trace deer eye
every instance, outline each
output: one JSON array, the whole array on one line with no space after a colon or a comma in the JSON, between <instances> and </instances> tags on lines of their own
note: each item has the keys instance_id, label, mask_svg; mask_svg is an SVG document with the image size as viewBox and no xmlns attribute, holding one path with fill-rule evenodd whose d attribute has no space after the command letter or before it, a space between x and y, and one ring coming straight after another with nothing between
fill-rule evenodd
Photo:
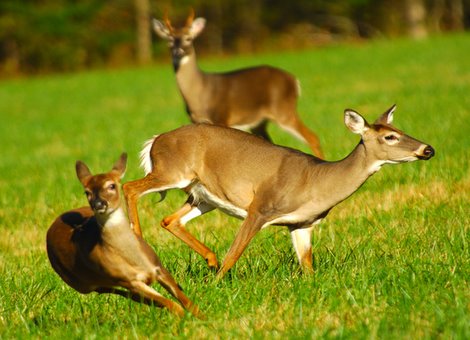
<instances>
[{"instance_id":1,"label":"deer eye","mask_svg":"<svg viewBox=\"0 0 470 340\"><path fill-rule=\"evenodd\" d=\"M116 184L113 183L109 185L108 188L110 190L116 190Z\"/></svg>"},{"instance_id":2,"label":"deer eye","mask_svg":"<svg viewBox=\"0 0 470 340\"><path fill-rule=\"evenodd\" d=\"M391 135L388 135L384 137L386 139L384 140L391 141L398 141L399 138L395 135L393 134L389 134Z\"/></svg>"},{"instance_id":3,"label":"deer eye","mask_svg":"<svg viewBox=\"0 0 470 340\"><path fill-rule=\"evenodd\" d=\"M91 197L92 194L91 191L87 190L84 191L86 192L84 192L87 197L87 198Z\"/></svg>"}]
</instances>

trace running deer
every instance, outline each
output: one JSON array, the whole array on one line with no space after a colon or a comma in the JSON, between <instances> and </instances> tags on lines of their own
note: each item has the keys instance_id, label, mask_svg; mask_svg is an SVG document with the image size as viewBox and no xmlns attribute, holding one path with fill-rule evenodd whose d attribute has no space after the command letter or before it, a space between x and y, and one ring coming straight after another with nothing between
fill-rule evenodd
<instances>
[{"instance_id":1,"label":"running deer","mask_svg":"<svg viewBox=\"0 0 470 340\"><path fill-rule=\"evenodd\" d=\"M429 159L435 154L432 147L407 135L391 125L395 104L370 125L359 113L349 109L345 110L344 121L350 131L361 136L360 142L347 157L339 161L325 161L293 149L274 145L258 137L233 129L204 124L187 126L156 136L146 143L141 153L142 163L146 173L144 178L124 184L123 189L127 202L130 221L135 233L142 235L136 206L138 198L150 192L160 192L164 198L165 191L175 188L183 189L189 196L186 202L178 211L163 219L162 226L186 243L206 260L210 267L218 268L217 256L206 246L185 230L185 224L192 219L216 208L244 220L217 274L218 280L234 265L257 232L269 225L283 225L289 228L294 248L302 269L307 272L313 272L311 238L313 227L328 215L331 209L351 195L373 174L385 164L394 164Z\"/></svg>"},{"instance_id":2,"label":"running deer","mask_svg":"<svg viewBox=\"0 0 470 340\"><path fill-rule=\"evenodd\" d=\"M177 303L163 296L148 285L157 281L187 309L196 316L201 316L198 307L189 300L170 274L162 265L154 251L142 238L134 233L130 227L128 219L121 204L119 184L126 168L127 155L123 153L110 172L93 176L86 165L78 160L76 164L76 173L84 188L90 206L83 207L65 212L54 221L47 233L47 252L52 267L67 284L79 292L85 294L92 292L103 293L111 293L130 298L135 301L167 308L172 312L180 316L184 316L184 309Z\"/></svg>"},{"instance_id":3,"label":"running deer","mask_svg":"<svg viewBox=\"0 0 470 340\"><path fill-rule=\"evenodd\" d=\"M192 11L183 27L174 28L165 13L164 22L154 19L153 26L157 35L169 42L176 79L179 88L185 102L187 111L193 123L206 123L243 129L248 129L255 134L270 140L266 129L268 121L275 122L282 128L309 145L315 155L323 159L323 155L318 136L304 125L297 114L297 99L299 95L299 83L292 75L280 69L268 66L261 66L241 69L225 73L205 73L198 66L193 41L203 30L205 26L205 18L194 18L194 12Z\"/></svg>"}]
</instances>

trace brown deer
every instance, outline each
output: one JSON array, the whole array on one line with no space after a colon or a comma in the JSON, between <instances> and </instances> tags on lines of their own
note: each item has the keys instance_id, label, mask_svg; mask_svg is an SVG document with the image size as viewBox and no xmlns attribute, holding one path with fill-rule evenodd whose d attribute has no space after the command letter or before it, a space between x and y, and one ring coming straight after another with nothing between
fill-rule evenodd
<instances>
[{"instance_id":1,"label":"brown deer","mask_svg":"<svg viewBox=\"0 0 470 340\"><path fill-rule=\"evenodd\" d=\"M84 188L90 206L83 207L65 212L54 221L47 233L47 252L52 267L69 286L81 293L86 294L91 292L115 294L130 298L135 301L167 308L172 312L180 316L184 316L184 309L178 304L158 293L148 284L157 281L187 309L196 316L201 317L198 307L189 300L168 271L162 265L154 251L142 238L134 233L130 227L128 219L121 204L119 184L126 168L127 155L123 153L110 172L93 176L87 166L81 161L76 162L76 173Z\"/></svg>"},{"instance_id":2,"label":"brown deer","mask_svg":"<svg viewBox=\"0 0 470 340\"><path fill-rule=\"evenodd\" d=\"M313 226L325 218L331 209L351 195L373 174L383 165L430 159L435 154L432 147L407 135L391 125L395 104L376 120L374 124L370 124L358 113L349 109L345 110L344 119L349 130L361 136L361 141L347 157L339 161L329 162L289 148L274 145L255 136L233 129L203 124L186 126L155 137L146 143L141 155L143 165L147 175L143 178L124 184L123 189L127 202L130 221L135 232L140 235L141 231L137 210L137 199L148 192L159 192L163 195L168 189L179 188L187 192L189 196L182 208L162 221L162 226L186 243L206 260L210 267L219 268L216 255L187 231L184 226L190 220L216 208L244 220L217 274L220 279L236 262L255 234L268 225L283 225L289 228L296 253L302 268L307 272L313 272L311 238Z\"/></svg>"},{"instance_id":3,"label":"brown deer","mask_svg":"<svg viewBox=\"0 0 470 340\"><path fill-rule=\"evenodd\" d=\"M270 140L266 129L268 121L275 122L282 128L308 144L316 156L324 158L317 135L304 125L297 114L297 99L299 95L299 85L297 80L290 74L280 69L268 66L261 66L242 69L224 73L205 73L198 66L193 41L203 30L205 26L205 18L194 18L194 12L191 12L184 27L174 28L165 13L164 23L154 18L153 25L156 34L169 42L177 83L186 105L187 111L193 123L206 123L243 129L249 129L255 134Z\"/></svg>"}]
</instances>

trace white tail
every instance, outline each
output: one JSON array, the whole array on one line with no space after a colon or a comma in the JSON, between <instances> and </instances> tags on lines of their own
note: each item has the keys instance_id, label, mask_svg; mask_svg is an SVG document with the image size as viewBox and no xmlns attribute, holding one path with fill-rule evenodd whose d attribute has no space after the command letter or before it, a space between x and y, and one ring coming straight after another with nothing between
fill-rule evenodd
<instances>
[{"instance_id":1,"label":"white tail","mask_svg":"<svg viewBox=\"0 0 470 340\"><path fill-rule=\"evenodd\" d=\"M255 134L270 140L266 129L268 120L274 122L291 134L307 143L317 157L324 158L317 135L304 125L297 114L297 100L299 93L298 81L290 74L280 69L268 66L261 66L237 70L225 73L206 73L200 70L197 64L193 41L203 30L205 26L205 18L195 18L192 11L184 26L177 28L173 27L166 16L164 22L153 19L154 30L161 37L169 42L177 82L185 102L188 113L193 123L206 123L244 129L249 129Z\"/></svg>"},{"instance_id":2,"label":"white tail","mask_svg":"<svg viewBox=\"0 0 470 340\"><path fill-rule=\"evenodd\" d=\"M321 221L333 207L351 195L374 173L383 165L389 163L393 164L431 158L434 154L433 148L405 134L391 125L395 105L377 119L374 124L370 124L359 114L352 110L345 110L345 123L349 130L361 136L361 141L347 157L340 161L328 162L292 149L276 146L246 133L232 129L202 124L183 127L161 135L154 140L149 157L152 163L152 170L144 178L126 183L123 188L127 202L130 220L136 233L141 234L137 210L137 199L144 194L153 191L161 192L174 188L184 189L190 196L182 208L162 221L163 226L205 258L209 266L218 268L216 255L183 227L188 221L215 208L219 209L244 220L218 272L218 278L222 277L236 262L250 241L259 230L269 225L283 225L289 228L297 255L303 269L308 272L313 271L312 264L311 236L313 225Z\"/></svg>"},{"instance_id":3,"label":"white tail","mask_svg":"<svg viewBox=\"0 0 470 340\"><path fill-rule=\"evenodd\" d=\"M183 308L178 304L166 298L149 286L150 283L157 281L187 309L196 316L201 316L198 307L187 298L171 275L162 265L154 251L141 237L136 235L131 229L126 215L121 205L119 182L125 171L127 155L124 153L109 173L93 176L86 165L79 160L76 164L77 175L85 190L90 206L75 209L64 213L55 220L47 232L47 251L52 267L67 284L79 292L85 294L92 292L105 293L112 293L131 298L136 301L168 308L172 312L180 316L184 314Z\"/></svg>"}]
</instances>

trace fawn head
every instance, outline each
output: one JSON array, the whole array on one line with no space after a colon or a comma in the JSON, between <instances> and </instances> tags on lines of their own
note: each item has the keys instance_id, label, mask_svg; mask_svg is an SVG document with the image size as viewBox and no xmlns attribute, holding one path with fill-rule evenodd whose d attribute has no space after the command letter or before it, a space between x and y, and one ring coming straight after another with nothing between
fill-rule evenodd
<instances>
[{"instance_id":1,"label":"fawn head","mask_svg":"<svg viewBox=\"0 0 470 340\"><path fill-rule=\"evenodd\" d=\"M167 12L164 16L164 23L156 19L153 19L153 26L154 30L158 36L165 40L167 40L170 48L174 67L176 71L179 66L187 60L186 58L192 53L193 47L193 41L204 29L206 20L203 18L198 18L194 19L194 12L192 9L184 25L185 26L174 28L168 18Z\"/></svg>"},{"instance_id":2,"label":"fawn head","mask_svg":"<svg viewBox=\"0 0 470 340\"><path fill-rule=\"evenodd\" d=\"M124 176L126 168L127 157L127 153L122 153L118 161L114 165L110 172L102 174L92 175L86 164L81 161L76 161L76 170L77 176L84 188L90 206L96 215L101 216L108 216L113 212L120 207L120 189L119 187L121 178Z\"/></svg>"},{"instance_id":3,"label":"fawn head","mask_svg":"<svg viewBox=\"0 0 470 340\"><path fill-rule=\"evenodd\" d=\"M416 139L408 135L396 128L392 125L393 114L397 105L394 105L380 116L373 124L369 124L361 115L354 111L349 109L345 110L345 124L352 132L361 135L362 139L361 143L365 146L368 154L376 159L378 167L386 163L394 164L421 160L427 160L434 156L435 152L431 146Z\"/></svg>"}]
</instances>

